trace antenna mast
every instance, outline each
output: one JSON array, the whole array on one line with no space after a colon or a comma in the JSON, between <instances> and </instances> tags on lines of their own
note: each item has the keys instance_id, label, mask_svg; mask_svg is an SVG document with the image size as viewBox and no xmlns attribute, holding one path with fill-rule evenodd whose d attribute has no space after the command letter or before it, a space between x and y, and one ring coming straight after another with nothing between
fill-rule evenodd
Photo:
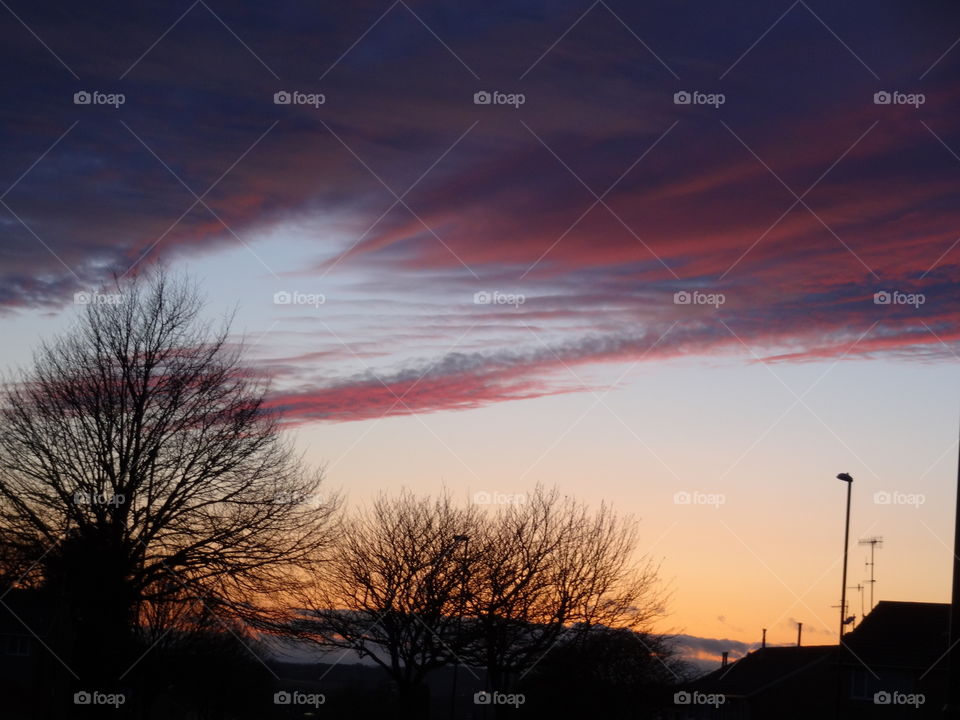
<instances>
[{"instance_id":1,"label":"antenna mast","mask_svg":"<svg viewBox=\"0 0 960 720\"><path fill-rule=\"evenodd\" d=\"M882 548L883 538L879 536L873 536L875 537L865 538L858 541L858 545L870 545L870 558L869 562L865 562L865 565L870 567L870 579L866 581L870 586L870 604L871 612L874 607L874 586L876 581L874 575L874 569L875 563L874 556L875 550L878 546Z\"/></svg>"}]
</instances>

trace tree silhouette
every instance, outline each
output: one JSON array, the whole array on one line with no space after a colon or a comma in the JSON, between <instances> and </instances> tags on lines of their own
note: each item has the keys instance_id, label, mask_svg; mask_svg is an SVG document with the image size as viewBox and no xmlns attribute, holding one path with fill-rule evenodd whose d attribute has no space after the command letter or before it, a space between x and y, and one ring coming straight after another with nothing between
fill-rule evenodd
<instances>
[{"instance_id":1,"label":"tree silhouette","mask_svg":"<svg viewBox=\"0 0 960 720\"><path fill-rule=\"evenodd\" d=\"M466 547L470 536L478 531L479 514L475 508L456 508L446 493L437 499L415 496L406 490L396 497L380 495L370 508L348 519L329 563L325 566L312 612L298 626L303 633L329 646L351 648L371 659L390 674L399 689L401 712L416 717L425 703L423 682L427 674L454 661L458 641L458 609L462 607Z\"/></svg>"},{"instance_id":2,"label":"tree silhouette","mask_svg":"<svg viewBox=\"0 0 960 720\"><path fill-rule=\"evenodd\" d=\"M265 384L243 368L240 349L228 345L229 320L217 328L201 319L202 303L195 286L160 272L116 285L115 302L89 304L72 330L36 350L32 366L7 385L0 409L0 553L11 583L41 585L62 605L70 621L61 648L99 682L114 682L131 662L128 645L150 623L187 623L200 605L219 617L265 622L270 616L264 599L276 602L308 581L318 552L329 540L338 498L314 502L323 474L306 468L281 439L278 419L264 409Z\"/></svg>"},{"instance_id":3,"label":"tree silhouette","mask_svg":"<svg viewBox=\"0 0 960 720\"><path fill-rule=\"evenodd\" d=\"M643 629L663 610L655 566L635 559L636 533L634 524L603 505L595 511L553 490L538 487L519 502L484 513L477 505L455 506L447 494L435 499L416 496L406 490L396 497L381 495L372 508L347 520L331 560L320 579L318 598L293 631L329 646L351 648L379 664L397 682L408 714L419 706L414 699L427 674L445 665L464 664L479 682L481 675L472 668L483 668L488 689L505 692L516 686L561 640L568 646L597 626Z\"/></svg>"},{"instance_id":4,"label":"tree silhouette","mask_svg":"<svg viewBox=\"0 0 960 720\"><path fill-rule=\"evenodd\" d=\"M486 668L489 689L506 691L540 662L564 634L575 628L585 631L596 625L641 629L662 611L664 600L659 590L656 567L646 560L635 565L636 527L629 518L620 517L605 504L595 511L556 490L539 486L521 502L503 506L488 521L471 570L465 612L477 639L466 647L467 660Z\"/></svg>"}]
</instances>

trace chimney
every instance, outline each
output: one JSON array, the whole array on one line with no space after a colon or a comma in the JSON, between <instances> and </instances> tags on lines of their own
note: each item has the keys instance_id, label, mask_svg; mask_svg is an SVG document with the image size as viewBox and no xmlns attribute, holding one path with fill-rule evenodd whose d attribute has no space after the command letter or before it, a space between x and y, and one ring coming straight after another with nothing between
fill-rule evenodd
<instances>
[{"instance_id":1,"label":"chimney","mask_svg":"<svg viewBox=\"0 0 960 720\"><path fill-rule=\"evenodd\" d=\"M729 652L725 651L722 654L722 663L721 667L724 668L728 665L728 653Z\"/></svg>"},{"instance_id":2,"label":"chimney","mask_svg":"<svg viewBox=\"0 0 960 720\"><path fill-rule=\"evenodd\" d=\"M797 647L801 647L802 630L803 624L802 622L798 622L798 630L797 643Z\"/></svg>"},{"instance_id":3,"label":"chimney","mask_svg":"<svg viewBox=\"0 0 960 720\"><path fill-rule=\"evenodd\" d=\"M762 632L762 643L761 647L764 648L766 647L766 637L767 629L763 627Z\"/></svg>"}]
</instances>

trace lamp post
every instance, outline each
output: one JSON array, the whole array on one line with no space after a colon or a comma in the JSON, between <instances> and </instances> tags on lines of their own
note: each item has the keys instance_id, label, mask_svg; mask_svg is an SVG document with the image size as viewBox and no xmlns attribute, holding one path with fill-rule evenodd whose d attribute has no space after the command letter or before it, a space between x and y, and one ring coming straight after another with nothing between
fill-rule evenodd
<instances>
[{"instance_id":1,"label":"lamp post","mask_svg":"<svg viewBox=\"0 0 960 720\"><path fill-rule=\"evenodd\" d=\"M836 478L847 483L846 518L844 536L844 547L842 581L842 591L840 609L839 644L842 643L842 637L846 620L846 603L848 552L851 497L853 477L847 473L839 473Z\"/></svg>"},{"instance_id":2,"label":"lamp post","mask_svg":"<svg viewBox=\"0 0 960 720\"><path fill-rule=\"evenodd\" d=\"M465 564L468 558L469 535L459 534L453 537L455 544L463 544L464 548L463 557L461 568L460 587L460 597L457 604L457 624L458 634L461 630L462 622L462 608L460 604L463 600L464 584ZM457 680L459 665L459 658L455 656L455 661L452 680L450 716L452 720L456 717L456 696Z\"/></svg>"},{"instance_id":3,"label":"lamp post","mask_svg":"<svg viewBox=\"0 0 960 720\"><path fill-rule=\"evenodd\" d=\"M844 549L840 611L840 621L836 664L837 676L837 683L835 713L834 717L839 719L843 716L844 696L844 681L842 647L843 643L842 638L845 624L847 568L848 562L848 550L851 495L853 477L847 473L840 473L836 477L847 484L846 517L844 536Z\"/></svg>"}]
</instances>

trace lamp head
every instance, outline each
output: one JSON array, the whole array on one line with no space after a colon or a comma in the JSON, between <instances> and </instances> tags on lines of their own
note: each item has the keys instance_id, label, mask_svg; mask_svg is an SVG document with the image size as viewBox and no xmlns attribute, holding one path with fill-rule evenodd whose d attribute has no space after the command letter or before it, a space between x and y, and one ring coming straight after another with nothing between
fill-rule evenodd
<instances>
[{"instance_id":1,"label":"lamp head","mask_svg":"<svg viewBox=\"0 0 960 720\"><path fill-rule=\"evenodd\" d=\"M846 482L851 482L853 481L853 477L849 474L844 472L837 475L836 478Z\"/></svg>"}]
</instances>

